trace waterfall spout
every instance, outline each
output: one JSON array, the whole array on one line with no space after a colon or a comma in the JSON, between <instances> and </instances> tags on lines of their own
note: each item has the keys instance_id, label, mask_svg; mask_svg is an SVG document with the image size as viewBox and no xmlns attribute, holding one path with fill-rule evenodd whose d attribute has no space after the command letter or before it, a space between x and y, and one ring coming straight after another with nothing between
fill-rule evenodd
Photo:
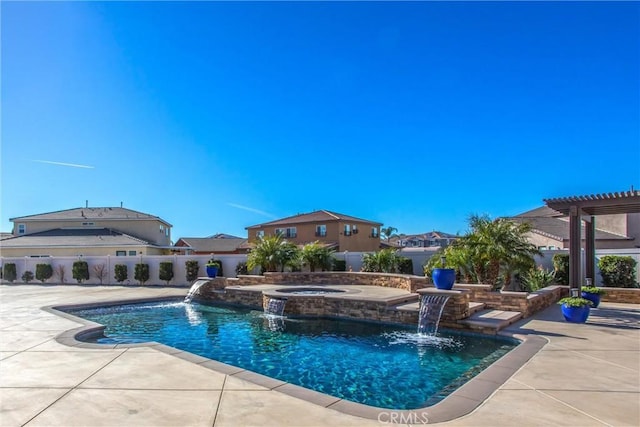
<instances>
[{"instance_id":1,"label":"waterfall spout","mask_svg":"<svg viewBox=\"0 0 640 427\"><path fill-rule=\"evenodd\" d=\"M267 297L263 304L264 313L279 316L283 316L285 306L286 302L286 299L280 298L275 298Z\"/></svg>"},{"instance_id":2,"label":"waterfall spout","mask_svg":"<svg viewBox=\"0 0 640 427\"><path fill-rule=\"evenodd\" d=\"M422 296L420 304L419 316L418 333L421 334L425 334L435 336L437 333L439 322L445 305L449 299L449 295L442 295L426 294Z\"/></svg>"},{"instance_id":3,"label":"waterfall spout","mask_svg":"<svg viewBox=\"0 0 640 427\"><path fill-rule=\"evenodd\" d=\"M185 303L190 303L193 299L199 290L205 283L209 282L210 279L197 279L193 284L189 290L184 300Z\"/></svg>"}]
</instances>

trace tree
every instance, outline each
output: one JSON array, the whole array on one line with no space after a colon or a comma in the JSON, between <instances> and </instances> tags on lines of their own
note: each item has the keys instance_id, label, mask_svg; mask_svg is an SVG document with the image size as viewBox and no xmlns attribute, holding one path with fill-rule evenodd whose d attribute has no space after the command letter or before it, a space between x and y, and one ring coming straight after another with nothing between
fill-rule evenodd
<instances>
[{"instance_id":1,"label":"tree","mask_svg":"<svg viewBox=\"0 0 640 427\"><path fill-rule=\"evenodd\" d=\"M167 285L168 285L171 280L172 280L174 276L173 269L173 263L169 261L170 262L161 262L159 266L159 279L162 280L166 281Z\"/></svg>"},{"instance_id":2,"label":"tree","mask_svg":"<svg viewBox=\"0 0 640 427\"><path fill-rule=\"evenodd\" d=\"M248 255L247 260L247 266L250 270L260 266L263 271L271 272L276 271L284 271L285 266L294 266L299 262L300 250L296 245L283 239L281 235L274 235L262 237Z\"/></svg>"},{"instance_id":3,"label":"tree","mask_svg":"<svg viewBox=\"0 0 640 427\"><path fill-rule=\"evenodd\" d=\"M397 237L397 234L395 234L398 230L398 229L394 227L388 226L389 227L381 228L381 231L380 229L381 236L389 242L392 237Z\"/></svg>"},{"instance_id":4,"label":"tree","mask_svg":"<svg viewBox=\"0 0 640 427\"><path fill-rule=\"evenodd\" d=\"M504 290L510 286L512 276L517 273L529 271L535 266L534 255L541 255L536 246L529 242L526 235L532 228L528 223L520 223L502 218L492 220L487 216L472 215L469 219L470 232L456 241L444 250L443 254L447 260L447 264L457 269L460 274L476 283L486 283L498 288L501 284ZM431 265L438 261L434 260Z\"/></svg>"},{"instance_id":5,"label":"tree","mask_svg":"<svg viewBox=\"0 0 640 427\"><path fill-rule=\"evenodd\" d=\"M398 269L399 257L395 249L389 248L375 252L363 254L362 261L362 271L367 272L397 273Z\"/></svg>"},{"instance_id":6,"label":"tree","mask_svg":"<svg viewBox=\"0 0 640 427\"><path fill-rule=\"evenodd\" d=\"M148 281L150 276L149 271L149 264L145 263L138 263L135 265L134 272L134 279L138 281L140 285L144 285L144 283Z\"/></svg>"},{"instance_id":7,"label":"tree","mask_svg":"<svg viewBox=\"0 0 640 427\"><path fill-rule=\"evenodd\" d=\"M26 270L21 277L22 279L25 283L29 283L34 277L34 275L32 271Z\"/></svg>"},{"instance_id":8,"label":"tree","mask_svg":"<svg viewBox=\"0 0 640 427\"><path fill-rule=\"evenodd\" d=\"M101 263L93 266L93 269L95 277L99 279L100 286L101 284L102 286L104 279L108 276L108 272L105 264Z\"/></svg>"},{"instance_id":9,"label":"tree","mask_svg":"<svg viewBox=\"0 0 640 427\"><path fill-rule=\"evenodd\" d=\"M15 281L17 277L16 263L6 263L3 267L3 278L11 283Z\"/></svg>"},{"instance_id":10,"label":"tree","mask_svg":"<svg viewBox=\"0 0 640 427\"><path fill-rule=\"evenodd\" d=\"M316 268L321 268L322 271L330 270L332 265L333 257L333 251L325 246L321 245L317 240L316 242L305 244L302 248L301 253L301 257L304 264L308 265L311 272L314 272Z\"/></svg>"},{"instance_id":11,"label":"tree","mask_svg":"<svg viewBox=\"0 0 640 427\"><path fill-rule=\"evenodd\" d=\"M116 264L114 268L115 280L119 283L121 283L128 279L128 270L127 265L123 264Z\"/></svg>"}]
</instances>

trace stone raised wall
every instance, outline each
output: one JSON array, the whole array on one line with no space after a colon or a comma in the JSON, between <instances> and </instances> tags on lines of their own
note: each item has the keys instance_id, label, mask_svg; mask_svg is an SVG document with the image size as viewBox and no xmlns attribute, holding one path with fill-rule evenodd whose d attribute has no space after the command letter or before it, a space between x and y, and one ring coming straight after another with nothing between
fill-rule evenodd
<instances>
[{"instance_id":1,"label":"stone raised wall","mask_svg":"<svg viewBox=\"0 0 640 427\"><path fill-rule=\"evenodd\" d=\"M604 302L623 303L636 304L640 304L640 288L619 288L603 287L606 293L601 296L601 301Z\"/></svg>"},{"instance_id":2,"label":"stone raised wall","mask_svg":"<svg viewBox=\"0 0 640 427\"><path fill-rule=\"evenodd\" d=\"M265 274L263 283L286 284L313 285L364 285L388 287L396 288L406 290L409 292L414 292L419 288L427 287L427 282L426 277L396 274L376 273L350 272L317 272L311 273L307 272L279 273L270 272Z\"/></svg>"}]
</instances>

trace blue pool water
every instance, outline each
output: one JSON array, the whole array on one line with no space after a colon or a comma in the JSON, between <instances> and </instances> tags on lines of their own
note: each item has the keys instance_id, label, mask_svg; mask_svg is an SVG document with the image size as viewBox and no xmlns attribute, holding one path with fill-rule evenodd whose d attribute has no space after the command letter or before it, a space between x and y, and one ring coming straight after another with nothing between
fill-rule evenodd
<instances>
[{"instance_id":1,"label":"blue pool water","mask_svg":"<svg viewBox=\"0 0 640 427\"><path fill-rule=\"evenodd\" d=\"M415 409L436 403L515 346L515 341L478 336L456 335L441 331L437 338L418 335L416 329L362 322L327 319L288 319L268 317L261 312L244 309L179 302L159 302L77 310L70 313L106 326L104 337L94 340L101 343L126 343L154 341L337 397L372 406L393 409Z\"/></svg>"}]
</instances>

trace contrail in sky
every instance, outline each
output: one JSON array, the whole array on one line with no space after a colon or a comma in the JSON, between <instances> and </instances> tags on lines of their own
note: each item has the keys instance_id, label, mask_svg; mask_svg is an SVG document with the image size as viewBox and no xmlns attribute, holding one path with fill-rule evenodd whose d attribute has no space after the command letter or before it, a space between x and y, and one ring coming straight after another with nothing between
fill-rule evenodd
<instances>
[{"instance_id":1,"label":"contrail in sky","mask_svg":"<svg viewBox=\"0 0 640 427\"><path fill-rule=\"evenodd\" d=\"M95 167L93 166L76 164L59 162L43 160L31 160L34 162L64 166L80 168L92 169Z\"/></svg>"},{"instance_id":2,"label":"contrail in sky","mask_svg":"<svg viewBox=\"0 0 640 427\"><path fill-rule=\"evenodd\" d=\"M248 211L252 212L271 218L275 218L277 217L273 215L263 211L249 207L244 206L233 203L227 203L229 206Z\"/></svg>"}]
</instances>

